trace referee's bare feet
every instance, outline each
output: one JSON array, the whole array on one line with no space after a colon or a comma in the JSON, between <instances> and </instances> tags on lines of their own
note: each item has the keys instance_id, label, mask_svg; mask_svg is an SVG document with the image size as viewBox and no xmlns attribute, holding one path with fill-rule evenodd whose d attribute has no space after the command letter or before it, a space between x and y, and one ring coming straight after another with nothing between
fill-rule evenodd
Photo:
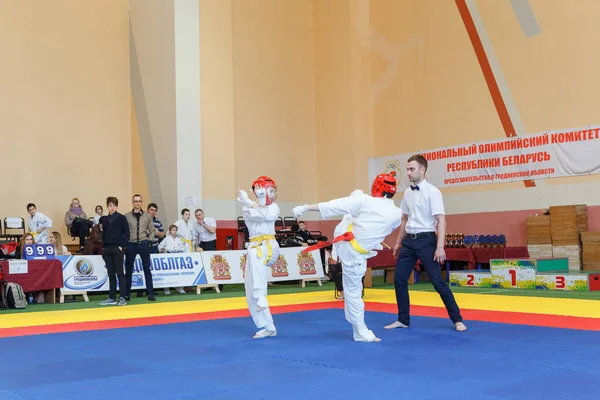
<instances>
[{"instance_id":1,"label":"referee's bare feet","mask_svg":"<svg viewBox=\"0 0 600 400\"><path fill-rule=\"evenodd\" d=\"M459 322L455 323L455 328L457 332L462 332L467 330L467 328L462 322Z\"/></svg>"},{"instance_id":2,"label":"referee's bare feet","mask_svg":"<svg viewBox=\"0 0 600 400\"><path fill-rule=\"evenodd\" d=\"M384 327L386 329L406 328L408 328L408 326L398 321L395 321L395 322L391 324Z\"/></svg>"}]
</instances>

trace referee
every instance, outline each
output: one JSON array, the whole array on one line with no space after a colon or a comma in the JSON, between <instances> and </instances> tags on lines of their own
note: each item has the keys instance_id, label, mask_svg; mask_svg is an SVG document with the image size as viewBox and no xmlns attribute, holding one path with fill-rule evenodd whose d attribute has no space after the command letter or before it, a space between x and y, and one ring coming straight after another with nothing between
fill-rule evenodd
<instances>
[{"instance_id":1,"label":"referee","mask_svg":"<svg viewBox=\"0 0 600 400\"><path fill-rule=\"evenodd\" d=\"M450 289L442 276L440 264L444 263L446 259L444 247L446 224L443 200L441 191L424 179L428 165L427 160L421 155L414 155L408 159L407 168L407 174L412 186L406 189L401 205L403 218L396 244L393 251L394 256L400 250L396 265L394 282L398 311L398 321L384 327L387 329L408 328L410 324L410 304L408 288L408 280L418 259L422 263L435 289L441 298L457 331L461 332L467 329L463 322L460 310Z\"/></svg>"}]
</instances>

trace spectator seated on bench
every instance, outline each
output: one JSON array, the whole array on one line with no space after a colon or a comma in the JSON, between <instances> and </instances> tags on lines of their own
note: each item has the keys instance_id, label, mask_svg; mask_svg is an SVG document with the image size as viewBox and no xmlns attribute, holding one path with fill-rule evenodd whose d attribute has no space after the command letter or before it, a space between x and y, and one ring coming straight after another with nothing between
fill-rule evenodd
<instances>
[{"instance_id":1,"label":"spectator seated on bench","mask_svg":"<svg viewBox=\"0 0 600 400\"><path fill-rule=\"evenodd\" d=\"M79 237L80 247L79 252L83 253L85 248L86 240L90 235L90 230L93 225L93 221L90 221L81 206L78 198L73 198L69 209L65 214L65 224L70 235L75 239L75 237Z\"/></svg>"},{"instance_id":2,"label":"spectator seated on bench","mask_svg":"<svg viewBox=\"0 0 600 400\"><path fill-rule=\"evenodd\" d=\"M303 241L309 245L315 244L318 240L314 238L310 232L306 229L306 226L304 221L299 221L297 225L292 226L292 231L296 230L295 231L296 234L302 237Z\"/></svg>"}]
</instances>

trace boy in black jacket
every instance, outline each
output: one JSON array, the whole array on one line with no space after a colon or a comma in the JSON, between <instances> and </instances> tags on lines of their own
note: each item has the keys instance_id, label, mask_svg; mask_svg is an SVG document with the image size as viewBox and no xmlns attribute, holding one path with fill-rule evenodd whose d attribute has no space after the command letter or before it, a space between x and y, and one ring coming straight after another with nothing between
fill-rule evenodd
<instances>
[{"instance_id":1,"label":"boy in black jacket","mask_svg":"<svg viewBox=\"0 0 600 400\"><path fill-rule=\"evenodd\" d=\"M101 305L126 305L127 303L124 296L127 289L125 281L123 261L124 259L124 252L129 241L130 235L129 225L125 216L117 212L118 206L118 199L115 197L108 197L106 203L109 213L103 220L102 235L103 246L102 251L103 260L105 261L109 280L109 298L99 303ZM120 286L120 297L118 303L116 300L117 276Z\"/></svg>"}]
</instances>

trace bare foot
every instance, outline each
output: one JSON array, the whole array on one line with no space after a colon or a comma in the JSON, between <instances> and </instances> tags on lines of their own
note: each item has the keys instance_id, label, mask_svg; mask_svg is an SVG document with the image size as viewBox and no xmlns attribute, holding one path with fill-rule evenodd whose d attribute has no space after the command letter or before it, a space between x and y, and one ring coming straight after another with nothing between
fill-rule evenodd
<instances>
[{"instance_id":1,"label":"bare foot","mask_svg":"<svg viewBox=\"0 0 600 400\"><path fill-rule=\"evenodd\" d=\"M408 328L408 326L398 321L395 321L395 322L391 324L384 327L386 329L406 328Z\"/></svg>"},{"instance_id":2,"label":"bare foot","mask_svg":"<svg viewBox=\"0 0 600 400\"><path fill-rule=\"evenodd\" d=\"M462 332L467 330L467 328L462 322L459 322L455 323L455 328L457 332Z\"/></svg>"},{"instance_id":3,"label":"bare foot","mask_svg":"<svg viewBox=\"0 0 600 400\"><path fill-rule=\"evenodd\" d=\"M369 342L381 342L381 339L376 337Z\"/></svg>"}]
</instances>

